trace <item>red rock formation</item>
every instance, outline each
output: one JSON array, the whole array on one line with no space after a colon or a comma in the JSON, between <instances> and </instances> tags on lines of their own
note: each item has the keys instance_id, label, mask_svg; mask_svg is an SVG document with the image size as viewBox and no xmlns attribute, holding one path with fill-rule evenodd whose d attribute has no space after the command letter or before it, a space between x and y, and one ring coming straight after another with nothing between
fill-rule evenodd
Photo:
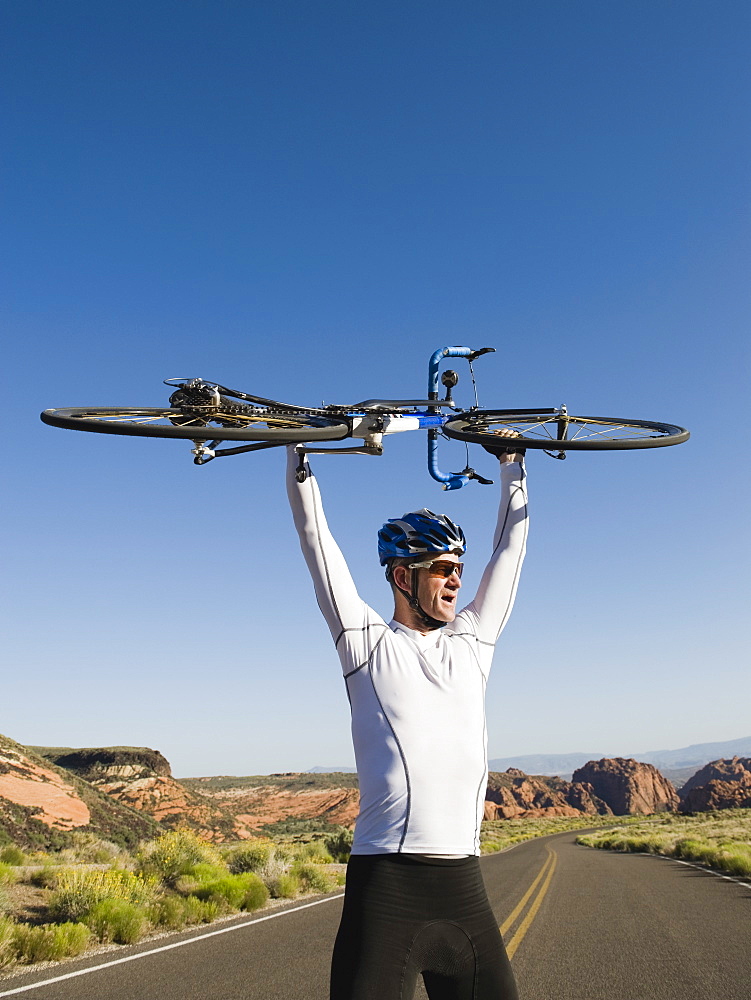
<instances>
[{"instance_id":1,"label":"red rock formation","mask_svg":"<svg viewBox=\"0 0 751 1000\"><path fill-rule=\"evenodd\" d=\"M186 823L207 839L219 842L242 836L232 814L228 814L206 797L186 789L181 783L172 777L169 763L160 752L145 748L91 748L58 752L39 748L46 756L110 797L134 809L147 814L164 826L172 827Z\"/></svg>"},{"instance_id":2,"label":"red rock formation","mask_svg":"<svg viewBox=\"0 0 751 1000\"><path fill-rule=\"evenodd\" d=\"M485 799L484 819L528 818L546 816L577 816L585 814L609 814L610 810L605 802L598 799L590 785L571 783L557 777L529 776L517 769L511 768L504 773L490 772Z\"/></svg>"},{"instance_id":3,"label":"red rock formation","mask_svg":"<svg viewBox=\"0 0 751 1000\"><path fill-rule=\"evenodd\" d=\"M18 805L34 809L34 817L53 829L67 830L88 825L91 818L90 811L72 784L66 781L60 772L44 766L22 747L4 739L0 749L0 797Z\"/></svg>"},{"instance_id":4,"label":"red rock formation","mask_svg":"<svg viewBox=\"0 0 751 1000\"><path fill-rule=\"evenodd\" d=\"M656 812L677 810L679 799L674 787L653 765L638 762L633 759L614 758L591 761L575 771L572 777L573 783L587 783L592 787L595 795L606 802L615 815L638 814L648 815Z\"/></svg>"},{"instance_id":5,"label":"red rock formation","mask_svg":"<svg viewBox=\"0 0 751 1000\"><path fill-rule=\"evenodd\" d=\"M257 786L251 789L238 789L236 795L218 794L214 797L223 808L234 812L237 823L252 831L266 824L292 819L317 819L333 824L353 826L359 810L359 790L352 788L330 788L306 791L288 791L277 786Z\"/></svg>"},{"instance_id":6,"label":"red rock formation","mask_svg":"<svg viewBox=\"0 0 751 1000\"><path fill-rule=\"evenodd\" d=\"M159 829L153 820L124 807L73 774L59 767L52 761L0 734L0 839L9 838L21 846L64 846L69 842L66 835L74 830L83 829L123 844L134 845L140 840L153 834Z\"/></svg>"},{"instance_id":7,"label":"red rock formation","mask_svg":"<svg viewBox=\"0 0 751 1000\"><path fill-rule=\"evenodd\" d=\"M706 765L690 778L682 788L680 808L682 812L699 812L731 808L751 808L751 758L734 757L730 760L718 760Z\"/></svg>"}]
</instances>

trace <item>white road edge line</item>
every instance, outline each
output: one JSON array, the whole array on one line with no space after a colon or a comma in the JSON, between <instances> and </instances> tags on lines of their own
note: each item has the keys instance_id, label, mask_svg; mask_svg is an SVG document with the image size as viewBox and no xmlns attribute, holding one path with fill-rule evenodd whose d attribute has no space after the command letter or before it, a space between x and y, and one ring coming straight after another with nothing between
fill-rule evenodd
<instances>
[{"instance_id":1,"label":"white road edge line","mask_svg":"<svg viewBox=\"0 0 751 1000\"><path fill-rule=\"evenodd\" d=\"M671 861L680 864L705 872L721 879L730 881L747 888L751 888L751 883L747 882L735 877L724 874L714 869L695 863L665 855L642 852L637 852L643 854L643 856L658 859Z\"/></svg>"},{"instance_id":2,"label":"white road edge line","mask_svg":"<svg viewBox=\"0 0 751 1000\"><path fill-rule=\"evenodd\" d=\"M293 913L343 897L344 892L295 907L212 931L201 934L197 936L103 963L84 969L75 971L9 990L0 993L0 998L11 996L65 980L74 978L117 965L133 961L159 953L189 945L195 942L248 927L255 924L277 918L287 914Z\"/></svg>"}]
</instances>

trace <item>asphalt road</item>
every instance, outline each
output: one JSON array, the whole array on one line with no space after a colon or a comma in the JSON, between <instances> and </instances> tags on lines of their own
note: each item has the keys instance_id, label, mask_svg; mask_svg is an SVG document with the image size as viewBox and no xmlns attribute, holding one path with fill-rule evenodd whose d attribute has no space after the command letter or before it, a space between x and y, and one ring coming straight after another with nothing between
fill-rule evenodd
<instances>
[{"instance_id":1,"label":"asphalt road","mask_svg":"<svg viewBox=\"0 0 751 1000\"><path fill-rule=\"evenodd\" d=\"M516 973L521 1000L751 1000L751 886L675 862L637 855L623 855L577 847L571 833L531 841L482 861L488 891ZM328 960L341 909L341 899L329 897L313 905L292 907L197 930L0 980L0 997L18 996L36 1000L288 1000L327 1000Z\"/></svg>"}]
</instances>

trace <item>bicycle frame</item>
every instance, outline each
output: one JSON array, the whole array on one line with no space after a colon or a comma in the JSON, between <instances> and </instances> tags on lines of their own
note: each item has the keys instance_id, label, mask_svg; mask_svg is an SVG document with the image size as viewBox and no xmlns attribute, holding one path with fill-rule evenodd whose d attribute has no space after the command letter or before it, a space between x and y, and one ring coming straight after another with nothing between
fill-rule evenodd
<instances>
[{"instance_id":1,"label":"bicycle frame","mask_svg":"<svg viewBox=\"0 0 751 1000\"><path fill-rule=\"evenodd\" d=\"M494 352L495 348L484 348L477 350L462 346L448 346L435 351L429 360L427 400L399 400L373 399L364 401L350 408L351 436L365 440L364 446L351 448L311 448L301 445L301 451L316 454L382 454L382 436L414 430L428 430L427 462L429 474L447 490L460 489L473 479L488 486L492 481L483 478L468 466L459 473L442 472L438 465L438 444L440 431L448 417L441 412L442 408L459 411L451 396L451 390L458 380L453 372L454 378L443 379L448 392L443 400L439 400L439 365L445 358L466 358L471 366L473 360L486 353ZM424 406L424 410L409 414L395 414L386 412L392 407Z\"/></svg>"}]
</instances>

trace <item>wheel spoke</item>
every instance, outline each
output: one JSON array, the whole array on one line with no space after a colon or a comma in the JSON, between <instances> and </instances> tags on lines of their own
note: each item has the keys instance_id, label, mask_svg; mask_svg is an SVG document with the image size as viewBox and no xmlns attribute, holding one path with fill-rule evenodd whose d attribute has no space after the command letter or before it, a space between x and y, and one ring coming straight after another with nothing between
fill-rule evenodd
<instances>
[{"instance_id":1,"label":"wheel spoke","mask_svg":"<svg viewBox=\"0 0 751 1000\"><path fill-rule=\"evenodd\" d=\"M641 420L567 415L566 410L531 410L469 412L450 418L444 428L446 436L485 445L495 432L503 428L515 431L520 436L520 446L540 449L605 450L652 447L680 443L688 438L688 430L673 425Z\"/></svg>"}]
</instances>

